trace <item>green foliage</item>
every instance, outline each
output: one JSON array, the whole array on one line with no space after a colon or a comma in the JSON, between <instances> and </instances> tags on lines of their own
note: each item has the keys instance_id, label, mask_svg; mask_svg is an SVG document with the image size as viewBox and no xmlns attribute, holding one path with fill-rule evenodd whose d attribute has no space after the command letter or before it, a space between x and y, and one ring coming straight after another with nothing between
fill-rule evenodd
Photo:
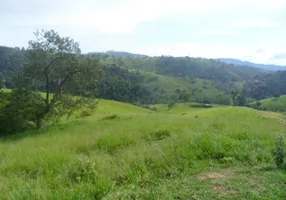
<instances>
[{"instance_id":1,"label":"green foliage","mask_svg":"<svg viewBox=\"0 0 286 200\"><path fill-rule=\"evenodd\" d=\"M172 101L168 103L168 109L172 109L176 104L176 102Z\"/></svg>"},{"instance_id":2,"label":"green foliage","mask_svg":"<svg viewBox=\"0 0 286 200\"><path fill-rule=\"evenodd\" d=\"M179 97L179 100L183 102L186 102L190 101L191 95L190 93L186 92L182 92Z\"/></svg>"},{"instance_id":3,"label":"green foliage","mask_svg":"<svg viewBox=\"0 0 286 200\"><path fill-rule=\"evenodd\" d=\"M6 93L6 103L0 111L0 120L1 134L4 135L12 133L20 132L26 130L27 128L31 128L31 123L35 123L37 114L43 112L40 110L44 109L44 103L42 100L41 93L33 92L25 90L15 90L10 93Z\"/></svg>"},{"instance_id":4,"label":"green foliage","mask_svg":"<svg viewBox=\"0 0 286 200\"><path fill-rule=\"evenodd\" d=\"M273 97L278 98L279 94L280 95L286 94L286 87L285 89L286 81L286 71L276 71L278 72L266 73L262 73L255 76L246 82L244 88L246 95L256 100L258 100Z\"/></svg>"},{"instance_id":5,"label":"green foliage","mask_svg":"<svg viewBox=\"0 0 286 200\"><path fill-rule=\"evenodd\" d=\"M243 92L242 88L237 87L233 89L231 93L231 97L233 105L236 106L242 106L246 105L246 101L245 96Z\"/></svg>"},{"instance_id":6,"label":"green foliage","mask_svg":"<svg viewBox=\"0 0 286 200\"><path fill-rule=\"evenodd\" d=\"M103 69L103 76L100 82L99 82L94 86L97 91L97 96L101 98L133 103L135 102L142 103L150 103L152 100L151 94L143 84L144 78L141 74L137 72L133 72L114 66L104 66Z\"/></svg>"},{"instance_id":7,"label":"green foliage","mask_svg":"<svg viewBox=\"0 0 286 200\"><path fill-rule=\"evenodd\" d=\"M43 30L35 33L36 39L29 42L29 46L24 53L27 62L20 70L14 80L17 91L26 91L24 92L16 92L17 96L11 104L16 104L17 112L21 112L22 114L17 116L17 118L22 117L24 118L20 121L35 121L37 128L41 128L43 120L51 118L54 121L64 115L70 116L74 111L79 109L82 104L87 104L88 95L92 94L89 90L87 93L87 86L95 82L99 74L99 64L94 60L81 55L81 52L78 44L68 37L60 37L58 33L52 30L47 32ZM44 91L44 96L43 96L33 91ZM20 100L24 100L24 98L28 105L21 103ZM73 97L72 94L77 94L77 97ZM25 113L30 113L27 117Z\"/></svg>"},{"instance_id":8,"label":"green foliage","mask_svg":"<svg viewBox=\"0 0 286 200\"><path fill-rule=\"evenodd\" d=\"M117 119L120 117L118 115L114 114L110 115L109 115L103 118L103 120L112 120Z\"/></svg>"},{"instance_id":9,"label":"green foliage","mask_svg":"<svg viewBox=\"0 0 286 200\"><path fill-rule=\"evenodd\" d=\"M284 166L284 142L282 136L278 136L276 139L275 144L276 150L275 148L274 158L277 168L282 169Z\"/></svg>"},{"instance_id":10,"label":"green foliage","mask_svg":"<svg viewBox=\"0 0 286 200\"><path fill-rule=\"evenodd\" d=\"M92 115L92 110L84 109L80 112L80 117L87 117Z\"/></svg>"}]
</instances>

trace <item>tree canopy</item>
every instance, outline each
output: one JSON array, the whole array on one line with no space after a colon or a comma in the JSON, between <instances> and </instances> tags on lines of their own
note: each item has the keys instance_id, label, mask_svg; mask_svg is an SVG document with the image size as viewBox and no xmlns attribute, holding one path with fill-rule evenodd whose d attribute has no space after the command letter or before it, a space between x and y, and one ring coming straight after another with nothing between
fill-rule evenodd
<instances>
[{"instance_id":1,"label":"tree canopy","mask_svg":"<svg viewBox=\"0 0 286 200\"><path fill-rule=\"evenodd\" d=\"M25 62L18 72L13 77L14 86L9 103L3 109L3 113L1 122L4 124L8 121L17 123L21 122L34 121L37 128L41 128L43 120L56 117L60 117L71 112L74 109L78 109L83 101L87 104L90 94L94 95L88 86L95 83L100 74L100 66L97 60L82 55L78 43L68 37L62 37L56 32L52 30L35 32L36 39L29 42L29 46L24 53ZM72 95L77 94L76 97ZM10 125L15 127L15 125Z\"/></svg>"}]
</instances>

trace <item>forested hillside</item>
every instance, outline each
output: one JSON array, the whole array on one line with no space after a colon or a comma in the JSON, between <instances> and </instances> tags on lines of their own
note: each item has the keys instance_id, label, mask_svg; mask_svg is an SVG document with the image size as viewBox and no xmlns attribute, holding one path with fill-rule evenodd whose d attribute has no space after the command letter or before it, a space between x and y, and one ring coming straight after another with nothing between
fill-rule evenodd
<instances>
[{"instance_id":1,"label":"forested hillside","mask_svg":"<svg viewBox=\"0 0 286 200\"><path fill-rule=\"evenodd\" d=\"M278 72L268 73L262 73L255 76L251 79L246 82L244 88L246 95L254 99L258 100L271 97L275 97L281 95L286 94L286 71L276 71Z\"/></svg>"},{"instance_id":2,"label":"forested hillside","mask_svg":"<svg viewBox=\"0 0 286 200\"><path fill-rule=\"evenodd\" d=\"M254 99L261 99L278 95L286 94L285 87L285 72L275 72L267 73L260 69L252 67L242 66L236 66L212 59L184 57L174 57L168 56L152 57L124 52L110 51L106 53L90 53L84 56L100 61L101 68L100 81L93 84L89 87L96 90L95 97L141 104L149 104L175 102L183 101L179 98L182 93L188 93L189 96L188 101L205 102L210 102L220 104L227 104L231 103L230 99L231 91L239 84L244 84L244 95ZM19 49L4 47L0 47L0 75L4 83L5 87L13 88L12 78L15 74L24 64L25 52Z\"/></svg>"}]
</instances>

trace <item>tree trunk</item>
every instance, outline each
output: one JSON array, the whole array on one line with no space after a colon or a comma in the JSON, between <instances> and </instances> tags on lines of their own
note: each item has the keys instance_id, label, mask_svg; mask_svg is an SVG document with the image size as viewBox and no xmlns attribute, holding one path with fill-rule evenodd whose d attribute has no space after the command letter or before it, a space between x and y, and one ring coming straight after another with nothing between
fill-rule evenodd
<instances>
[{"instance_id":1,"label":"tree trunk","mask_svg":"<svg viewBox=\"0 0 286 200\"><path fill-rule=\"evenodd\" d=\"M42 118L41 117L37 117L36 122L37 129L40 129L42 126Z\"/></svg>"}]
</instances>

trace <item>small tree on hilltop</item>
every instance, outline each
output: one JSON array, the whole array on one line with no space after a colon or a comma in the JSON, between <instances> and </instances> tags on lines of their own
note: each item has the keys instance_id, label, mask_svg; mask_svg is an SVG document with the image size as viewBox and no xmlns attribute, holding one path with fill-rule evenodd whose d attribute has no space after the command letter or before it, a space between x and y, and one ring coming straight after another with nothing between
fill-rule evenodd
<instances>
[{"instance_id":1,"label":"small tree on hilltop","mask_svg":"<svg viewBox=\"0 0 286 200\"><path fill-rule=\"evenodd\" d=\"M25 54L27 61L16 80L16 89L19 91L30 91L20 93L27 97L26 99L31 109L37 128L41 128L43 119L72 113L74 109L79 109L79 105L83 105L87 97L93 93L86 88L96 80L97 80L100 70L99 63L94 59L83 56L79 47L79 44L69 37L62 37L56 32L52 30L48 31L41 30L35 33L36 39L29 42L29 46ZM36 91L41 91L45 93L42 95L35 95ZM71 96L75 94L77 96Z\"/></svg>"}]
</instances>

